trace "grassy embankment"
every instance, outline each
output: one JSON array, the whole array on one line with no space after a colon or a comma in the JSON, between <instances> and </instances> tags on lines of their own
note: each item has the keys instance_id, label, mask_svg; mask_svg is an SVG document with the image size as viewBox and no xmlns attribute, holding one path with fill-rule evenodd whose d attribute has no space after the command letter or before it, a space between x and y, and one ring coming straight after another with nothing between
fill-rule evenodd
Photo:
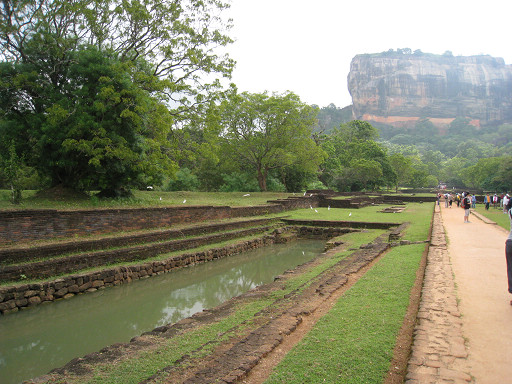
<instances>
[{"instance_id":1,"label":"grassy embankment","mask_svg":"<svg viewBox=\"0 0 512 384\"><path fill-rule=\"evenodd\" d=\"M295 382L308 383L382 383L389 369L397 336L403 321L409 302L410 291L413 286L424 246L418 244L394 248L382 259L339 300L329 313L318 322L313 329L285 358L277 367L266 383L291 383Z\"/></svg>"}]
</instances>

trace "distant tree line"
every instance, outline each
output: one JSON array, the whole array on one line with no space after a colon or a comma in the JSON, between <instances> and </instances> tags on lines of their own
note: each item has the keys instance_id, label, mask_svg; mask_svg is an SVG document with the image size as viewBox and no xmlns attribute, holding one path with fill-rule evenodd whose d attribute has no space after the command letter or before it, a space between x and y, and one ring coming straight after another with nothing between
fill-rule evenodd
<instances>
[{"instance_id":1,"label":"distant tree line","mask_svg":"<svg viewBox=\"0 0 512 384\"><path fill-rule=\"evenodd\" d=\"M512 149L512 124L505 124L478 128L468 123L470 119L456 118L443 134L427 120L421 120L411 129L395 128L388 126L378 126L381 134L381 142L388 150L390 154L400 153L419 164L423 164L432 180L436 179L452 187L465 188L473 188L499 192L510 191L512 187L511 157Z\"/></svg>"}]
</instances>

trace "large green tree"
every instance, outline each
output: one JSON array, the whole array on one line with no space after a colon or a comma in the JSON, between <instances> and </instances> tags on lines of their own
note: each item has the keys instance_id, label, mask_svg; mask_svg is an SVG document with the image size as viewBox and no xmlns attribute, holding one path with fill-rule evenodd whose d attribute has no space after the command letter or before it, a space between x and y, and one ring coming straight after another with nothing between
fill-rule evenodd
<instances>
[{"instance_id":1,"label":"large green tree","mask_svg":"<svg viewBox=\"0 0 512 384\"><path fill-rule=\"evenodd\" d=\"M301 102L298 96L292 93L270 95L266 93L257 94L233 92L221 105L219 116L220 136L223 140L223 155L243 170L252 170L258 181L259 187L262 191L266 191L269 172L295 166L306 172L317 172L319 164L324 160L324 153L311 138L313 128L316 122L315 117L315 109Z\"/></svg>"},{"instance_id":2,"label":"large green tree","mask_svg":"<svg viewBox=\"0 0 512 384\"><path fill-rule=\"evenodd\" d=\"M374 189L380 186L386 186L395 185L396 179L396 174L389 161L385 148L375 141L378 136L378 130L366 121L354 120L337 128L329 135L322 138L322 146L328 154L328 158L322 165L322 173L321 180L330 187L336 187L340 190Z\"/></svg>"},{"instance_id":3,"label":"large green tree","mask_svg":"<svg viewBox=\"0 0 512 384\"><path fill-rule=\"evenodd\" d=\"M219 78L230 76L233 63L227 56L219 55L219 48L232 42L224 32L228 28L217 15L227 6L220 1L173 0L54 0L22 1L7 0L0 3L0 58L0 135L15 141L17 150L44 175L50 177L52 185L61 184L77 189L99 188L111 195L120 189L155 181L163 174L171 174L175 168L167 156L171 153L167 141L172 123L193 112L196 106L210 100L220 86Z\"/></svg>"},{"instance_id":4,"label":"large green tree","mask_svg":"<svg viewBox=\"0 0 512 384\"><path fill-rule=\"evenodd\" d=\"M396 178L395 191L398 192L399 187L405 185L410 179L411 174L413 173L412 162L411 158L405 156L401 153L394 153L389 156L389 160L391 165L397 176Z\"/></svg>"}]
</instances>

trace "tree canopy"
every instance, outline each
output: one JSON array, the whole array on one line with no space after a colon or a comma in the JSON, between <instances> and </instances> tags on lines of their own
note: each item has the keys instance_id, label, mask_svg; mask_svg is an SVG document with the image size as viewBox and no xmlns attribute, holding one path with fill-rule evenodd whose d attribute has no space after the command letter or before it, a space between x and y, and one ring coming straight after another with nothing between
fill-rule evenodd
<instances>
[{"instance_id":1,"label":"tree canopy","mask_svg":"<svg viewBox=\"0 0 512 384\"><path fill-rule=\"evenodd\" d=\"M270 171L292 166L297 166L306 171L317 171L319 165L323 160L324 153L311 138L312 130L315 123L315 111L312 107L302 103L297 95L291 93L267 95L267 93L257 94L233 92L220 106L219 122L224 145L226 149L225 154L243 166L248 167L254 171L258 181L259 188L263 191L267 190L267 177Z\"/></svg>"},{"instance_id":2,"label":"tree canopy","mask_svg":"<svg viewBox=\"0 0 512 384\"><path fill-rule=\"evenodd\" d=\"M34 166L42 176L50 178L50 185L62 184L75 189L98 188L110 195L123 188L130 188L146 182L157 182L164 175L171 175L176 168L169 154L168 136L173 122L192 112L194 107L215 97L220 85L219 78L229 77L234 63L226 55L219 55L219 49L232 41L224 32L228 27L218 15L227 5L219 1L117 0L51 0L23 1L5 0L0 6L0 44L2 48L0 68L0 133L7 143L14 139L17 152L24 155L28 164ZM4 144L0 151L5 158L8 150Z\"/></svg>"}]
</instances>

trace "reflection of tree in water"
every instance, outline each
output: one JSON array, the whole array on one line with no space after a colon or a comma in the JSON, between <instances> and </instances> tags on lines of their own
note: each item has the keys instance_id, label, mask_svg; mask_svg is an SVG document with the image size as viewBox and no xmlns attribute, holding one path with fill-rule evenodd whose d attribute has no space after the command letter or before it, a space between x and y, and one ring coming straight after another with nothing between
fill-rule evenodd
<instances>
[{"instance_id":1,"label":"reflection of tree in water","mask_svg":"<svg viewBox=\"0 0 512 384\"><path fill-rule=\"evenodd\" d=\"M236 256L196 266L187 270L183 270L184 274L180 277L188 282L185 286L172 290L169 295L166 295L165 304L161 307L162 315L158 322L158 326L178 321L204 309L214 307L259 285L272 281L274 277L290 267L290 257L294 260L294 265L298 265L308 260L319 251L319 244L315 242L309 242L302 244L297 244L293 247L274 246L268 247L263 250L255 250Z\"/></svg>"}]
</instances>

